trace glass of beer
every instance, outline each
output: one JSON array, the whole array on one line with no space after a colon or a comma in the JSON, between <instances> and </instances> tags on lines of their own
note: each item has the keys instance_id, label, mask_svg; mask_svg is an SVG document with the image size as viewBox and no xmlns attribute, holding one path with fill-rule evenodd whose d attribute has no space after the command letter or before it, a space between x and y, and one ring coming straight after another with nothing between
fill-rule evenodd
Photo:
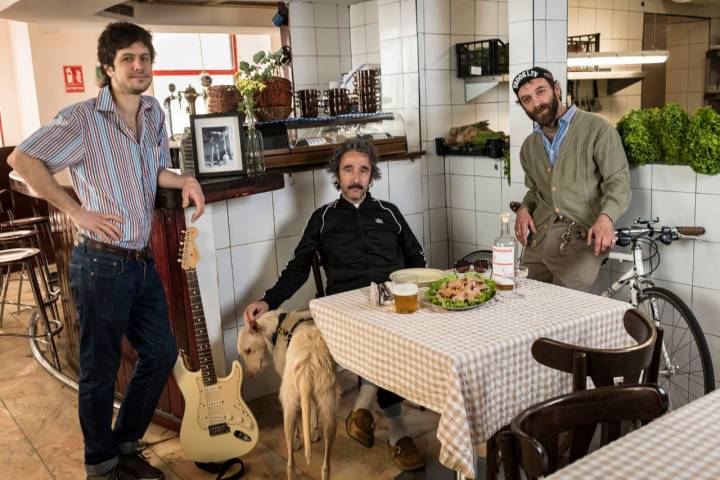
<instances>
[{"instance_id":1,"label":"glass of beer","mask_svg":"<svg viewBox=\"0 0 720 480\"><path fill-rule=\"evenodd\" d=\"M409 279L403 278L393 282L392 289L394 300L396 313L414 313L418 308L418 286L416 281Z\"/></svg>"}]
</instances>

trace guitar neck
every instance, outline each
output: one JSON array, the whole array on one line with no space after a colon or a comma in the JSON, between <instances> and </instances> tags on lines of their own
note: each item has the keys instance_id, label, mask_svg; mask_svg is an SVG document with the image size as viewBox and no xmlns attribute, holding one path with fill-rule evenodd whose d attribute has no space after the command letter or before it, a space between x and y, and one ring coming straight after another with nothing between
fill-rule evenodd
<instances>
[{"instance_id":1,"label":"guitar neck","mask_svg":"<svg viewBox=\"0 0 720 480\"><path fill-rule=\"evenodd\" d=\"M207 386L216 384L217 380L206 325L196 270L194 269L186 270L195 336L198 352L199 361L202 374L203 384Z\"/></svg>"}]
</instances>

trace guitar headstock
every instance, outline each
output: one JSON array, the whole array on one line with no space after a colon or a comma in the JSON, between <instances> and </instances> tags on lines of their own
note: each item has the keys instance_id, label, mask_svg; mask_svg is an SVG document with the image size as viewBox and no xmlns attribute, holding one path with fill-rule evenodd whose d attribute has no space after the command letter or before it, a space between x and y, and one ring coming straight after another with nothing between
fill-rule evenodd
<instances>
[{"instance_id":1,"label":"guitar headstock","mask_svg":"<svg viewBox=\"0 0 720 480\"><path fill-rule=\"evenodd\" d=\"M199 255L195 240L198 235L198 229L195 227L188 227L184 234L184 238L181 244L181 258L178 260L181 264L181 268L184 270L194 269L199 261Z\"/></svg>"}]
</instances>

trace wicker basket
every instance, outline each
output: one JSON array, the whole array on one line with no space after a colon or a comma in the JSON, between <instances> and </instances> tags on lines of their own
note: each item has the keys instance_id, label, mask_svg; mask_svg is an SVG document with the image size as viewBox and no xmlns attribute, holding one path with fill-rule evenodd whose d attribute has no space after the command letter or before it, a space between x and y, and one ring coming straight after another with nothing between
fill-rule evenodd
<instances>
[{"instance_id":1,"label":"wicker basket","mask_svg":"<svg viewBox=\"0 0 720 480\"><path fill-rule=\"evenodd\" d=\"M259 121L270 121L285 120L289 116L292 111L292 107L280 106L272 106L268 107L260 107L255 109L254 113L256 117Z\"/></svg>"},{"instance_id":2,"label":"wicker basket","mask_svg":"<svg viewBox=\"0 0 720 480\"><path fill-rule=\"evenodd\" d=\"M207 101L208 112L213 113L224 113L233 112L238 110L238 105L242 98L240 93L234 85L219 85L217 86L211 86L207 88L208 96L208 103Z\"/></svg>"},{"instance_id":3,"label":"wicker basket","mask_svg":"<svg viewBox=\"0 0 720 480\"><path fill-rule=\"evenodd\" d=\"M293 92L291 82L287 79L280 77L272 77L265 82L266 88L258 94L255 100L256 109L259 113L258 118L264 120L284 120L292 111Z\"/></svg>"}]
</instances>

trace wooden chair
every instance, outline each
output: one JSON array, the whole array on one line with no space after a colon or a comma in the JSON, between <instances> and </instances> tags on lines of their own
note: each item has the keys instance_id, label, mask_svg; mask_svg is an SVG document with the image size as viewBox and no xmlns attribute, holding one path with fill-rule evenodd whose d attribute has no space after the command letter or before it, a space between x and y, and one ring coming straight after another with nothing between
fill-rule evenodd
<instances>
[{"instance_id":1,"label":"wooden chair","mask_svg":"<svg viewBox=\"0 0 720 480\"><path fill-rule=\"evenodd\" d=\"M522 469L530 480L548 475L564 466L557 454L558 434L568 431L572 431L569 464L586 455L596 426L601 423L616 423L630 421L646 423L664 414L669 408L668 393L656 385L640 385L636 384L604 387L562 395L530 407L522 412L512 420L510 430L500 433L499 441L506 480L520 480Z\"/></svg>"},{"instance_id":2,"label":"wooden chair","mask_svg":"<svg viewBox=\"0 0 720 480\"><path fill-rule=\"evenodd\" d=\"M313 275L316 287L316 298L325 297L325 291L323 283L321 271L321 267L323 267L323 262L322 257L318 249L313 254L312 269Z\"/></svg>"},{"instance_id":3,"label":"wooden chair","mask_svg":"<svg viewBox=\"0 0 720 480\"><path fill-rule=\"evenodd\" d=\"M573 345L542 337L535 341L531 348L532 356L541 364L573 375L573 391L585 390L587 386L587 377L591 378L595 387L615 385L615 378L622 377L625 384L638 382L657 383L663 331L654 326L652 322L636 309L630 309L624 314L623 323L626 331L638 344L620 349L599 349Z\"/></svg>"},{"instance_id":4,"label":"wooden chair","mask_svg":"<svg viewBox=\"0 0 720 480\"><path fill-rule=\"evenodd\" d=\"M590 377L596 387L615 385L615 378L623 377L623 384L631 384L640 382L657 384L663 334L662 329L656 328L651 321L636 309L626 311L623 320L624 328L638 344L618 349L600 349L568 344L543 337L536 340L531 347L532 354L536 361L544 365L573 375L573 392L587 390L587 378ZM486 479L496 479L499 469L498 448L498 436L510 428L506 425L486 442L487 461L486 466ZM613 425L603 429L603 441L617 438L620 434L619 426ZM565 451L566 444L560 449Z\"/></svg>"}]
</instances>

